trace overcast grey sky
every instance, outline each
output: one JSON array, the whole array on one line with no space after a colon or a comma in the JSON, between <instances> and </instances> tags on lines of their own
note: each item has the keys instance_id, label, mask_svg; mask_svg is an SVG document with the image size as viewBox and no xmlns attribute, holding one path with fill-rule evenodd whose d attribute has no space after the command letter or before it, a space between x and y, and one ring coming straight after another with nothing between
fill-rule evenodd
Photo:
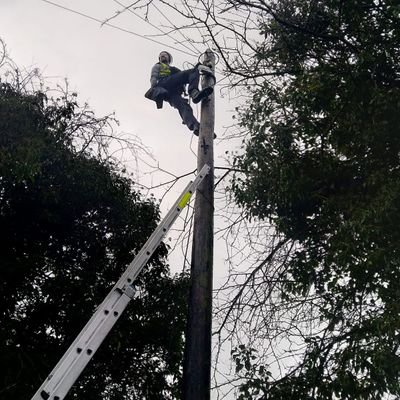
<instances>
[{"instance_id":1,"label":"overcast grey sky","mask_svg":"<svg viewBox=\"0 0 400 400\"><path fill-rule=\"evenodd\" d=\"M189 66L184 62L197 63L197 57L164 46L127 32L112 28L54 6L42 0L0 0L0 36L6 44L9 55L20 68L39 68L51 87L67 78L72 90L78 92L80 104L87 101L98 117L114 111L120 123L119 131L136 134L145 146L149 147L161 168L179 176L196 168L197 138L193 137L181 122L177 111L167 105L161 110L157 110L154 103L145 99L143 95L149 87L150 70L161 50L166 49L174 55L174 65L182 69ZM224 165L223 156L228 147L232 149L232 144L221 139L226 126L232 124L232 106L216 89L216 125L215 130L219 137L215 142L215 163L220 166ZM114 15L121 7L112 0L53 0L57 3L102 21ZM109 22L119 27L141 35L154 34L156 30L128 11ZM226 273L224 259L223 242L216 246L215 271L215 287ZM190 178L185 178L169 194L163 204L163 212L169 207ZM162 172L148 176L142 176L143 184L157 184L171 178ZM171 46L187 51L169 37L152 37ZM172 263L183 263L182 256L179 252L171 257ZM162 17L153 10L153 21L161 21ZM200 115L200 106L194 106L195 115ZM126 0L118 0L126 5L130 3ZM205 51L206 47L199 46L199 51ZM162 190L155 194L162 195ZM177 42L180 37L176 35Z\"/></svg>"},{"instance_id":2,"label":"overcast grey sky","mask_svg":"<svg viewBox=\"0 0 400 400\"><path fill-rule=\"evenodd\" d=\"M142 97L149 86L149 77L150 69L157 60L157 54L166 47L129 33L117 30L59 8L40 0L2 0L0 12L0 35L5 42L11 58L21 67L37 67L48 77L48 81L55 83L67 77L72 88L78 92L81 101L87 101L98 115L104 114L114 111L121 124L120 129L138 135L146 146L151 148L155 157L160 163L161 167L178 175L196 167L195 155L190 151L191 135L181 123L177 111L167 106L157 111L154 103ZM114 15L121 7L112 0L87 0L83 2L78 0L61 0L57 3L102 21ZM109 22L119 27L143 35L156 33L155 29L142 21L133 14L126 12ZM218 108L222 104L217 90L216 131L221 138L225 127L231 123L231 117L228 105L224 102L224 111ZM197 63L196 58L169 48L174 56L174 64L180 68L187 67L183 62ZM177 48L186 49L176 44L168 37L153 37L155 39ZM224 144L216 141L216 163L219 155L224 153ZM197 151L197 139L192 142L192 148ZM195 106L195 114L200 112L200 106ZM198 49L204 51L205 47Z\"/></svg>"}]
</instances>

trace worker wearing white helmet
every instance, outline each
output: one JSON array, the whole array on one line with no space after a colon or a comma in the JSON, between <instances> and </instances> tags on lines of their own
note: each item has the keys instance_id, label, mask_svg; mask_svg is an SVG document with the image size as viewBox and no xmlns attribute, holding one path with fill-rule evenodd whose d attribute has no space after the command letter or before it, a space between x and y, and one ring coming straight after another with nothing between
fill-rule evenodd
<instances>
[{"instance_id":1,"label":"worker wearing white helmet","mask_svg":"<svg viewBox=\"0 0 400 400\"><path fill-rule=\"evenodd\" d=\"M156 101L158 108L162 108L162 100L168 101L170 105L178 110L183 122L195 135L199 135L199 123L193 114L193 110L186 99L181 95L184 93L185 85L188 85L188 93L194 103L198 103L209 96L213 91L213 87L208 87L200 91L198 88L200 75L199 70L196 65L194 68L182 71L171 65L173 59L171 54L166 51L162 51L159 55L159 62L154 65L151 71L151 89L147 92L145 96L150 99Z\"/></svg>"}]
</instances>

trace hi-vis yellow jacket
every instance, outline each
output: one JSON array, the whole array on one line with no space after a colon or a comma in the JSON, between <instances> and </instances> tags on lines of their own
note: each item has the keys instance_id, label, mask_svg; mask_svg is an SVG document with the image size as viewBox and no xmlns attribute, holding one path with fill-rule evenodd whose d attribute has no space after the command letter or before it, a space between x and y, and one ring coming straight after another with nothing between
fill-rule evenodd
<instances>
[{"instance_id":1,"label":"hi-vis yellow jacket","mask_svg":"<svg viewBox=\"0 0 400 400\"><path fill-rule=\"evenodd\" d=\"M152 87L156 86L160 80L171 75L176 73L180 71L178 68L171 66L170 65L158 62L153 67L151 71L151 76L150 80L151 86Z\"/></svg>"}]
</instances>

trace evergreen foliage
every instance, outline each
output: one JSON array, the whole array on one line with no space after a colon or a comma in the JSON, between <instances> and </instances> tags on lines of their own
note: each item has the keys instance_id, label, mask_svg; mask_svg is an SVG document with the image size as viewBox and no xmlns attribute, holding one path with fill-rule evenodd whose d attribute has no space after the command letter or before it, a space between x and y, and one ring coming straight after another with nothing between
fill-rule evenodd
<instances>
[{"instance_id":1,"label":"evergreen foliage","mask_svg":"<svg viewBox=\"0 0 400 400\"><path fill-rule=\"evenodd\" d=\"M241 118L241 125L247 128L251 136L245 143L244 154L235 158L235 166L245 171L245 175L237 174L233 182L233 189L238 203L245 207L249 216L272 221L281 235L296 245L281 280L281 291L284 300L293 303L306 294L312 294L319 312L320 331L310 336L305 335L306 349L299 364L275 382L264 370L259 374L252 361L247 363L247 372L254 372L242 388L241 399L383 399L387 395L400 396L399 376L400 372L400 141L400 5L391 0L330 0L326 1L278 0L268 5L262 1L253 2L233 1L239 6L260 7L264 12L260 29L265 41L260 42L256 55L276 76L262 81L253 90L252 100ZM244 369L242 360L248 356L249 349L243 349L234 357Z\"/></svg>"},{"instance_id":2,"label":"evergreen foliage","mask_svg":"<svg viewBox=\"0 0 400 400\"><path fill-rule=\"evenodd\" d=\"M34 394L137 252L155 228L159 218L159 210L155 202L146 200L134 190L131 182L111 159L102 159L82 149L78 151L72 125L101 134L103 120L86 120L74 97L54 102L41 92L25 93L14 86L2 83L0 87L0 275L0 363L2 370L0 381L0 399L26 399ZM93 399L179 399L187 280L184 275L171 279L166 261L167 246L161 245L137 281L141 295L133 300L67 398Z\"/></svg>"}]
</instances>

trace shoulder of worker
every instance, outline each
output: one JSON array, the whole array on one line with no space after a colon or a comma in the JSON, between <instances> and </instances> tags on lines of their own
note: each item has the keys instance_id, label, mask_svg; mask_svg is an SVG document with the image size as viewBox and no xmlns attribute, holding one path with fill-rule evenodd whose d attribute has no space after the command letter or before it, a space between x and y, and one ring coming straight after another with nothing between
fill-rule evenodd
<instances>
[{"instance_id":1,"label":"shoulder of worker","mask_svg":"<svg viewBox=\"0 0 400 400\"><path fill-rule=\"evenodd\" d=\"M153 87L157 85L161 69L160 63L156 63L152 68L151 70L151 74L150 79L151 87Z\"/></svg>"},{"instance_id":2,"label":"shoulder of worker","mask_svg":"<svg viewBox=\"0 0 400 400\"><path fill-rule=\"evenodd\" d=\"M173 74L181 71L180 69L174 66L170 66L171 73Z\"/></svg>"},{"instance_id":3,"label":"shoulder of worker","mask_svg":"<svg viewBox=\"0 0 400 400\"><path fill-rule=\"evenodd\" d=\"M160 73L161 69L161 64L159 63L157 63L152 67L151 72L151 76L154 77L158 77Z\"/></svg>"},{"instance_id":4,"label":"shoulder of worker","mask_svg":"<svg viewBox=\"0 0 400 400\"><path fill-rule=\"evenodd\" d=\"M156 71L161 69L161 65L158 61L157 63L153 65L152 70L152 71Z\"/></svg>"}]
</instances>

